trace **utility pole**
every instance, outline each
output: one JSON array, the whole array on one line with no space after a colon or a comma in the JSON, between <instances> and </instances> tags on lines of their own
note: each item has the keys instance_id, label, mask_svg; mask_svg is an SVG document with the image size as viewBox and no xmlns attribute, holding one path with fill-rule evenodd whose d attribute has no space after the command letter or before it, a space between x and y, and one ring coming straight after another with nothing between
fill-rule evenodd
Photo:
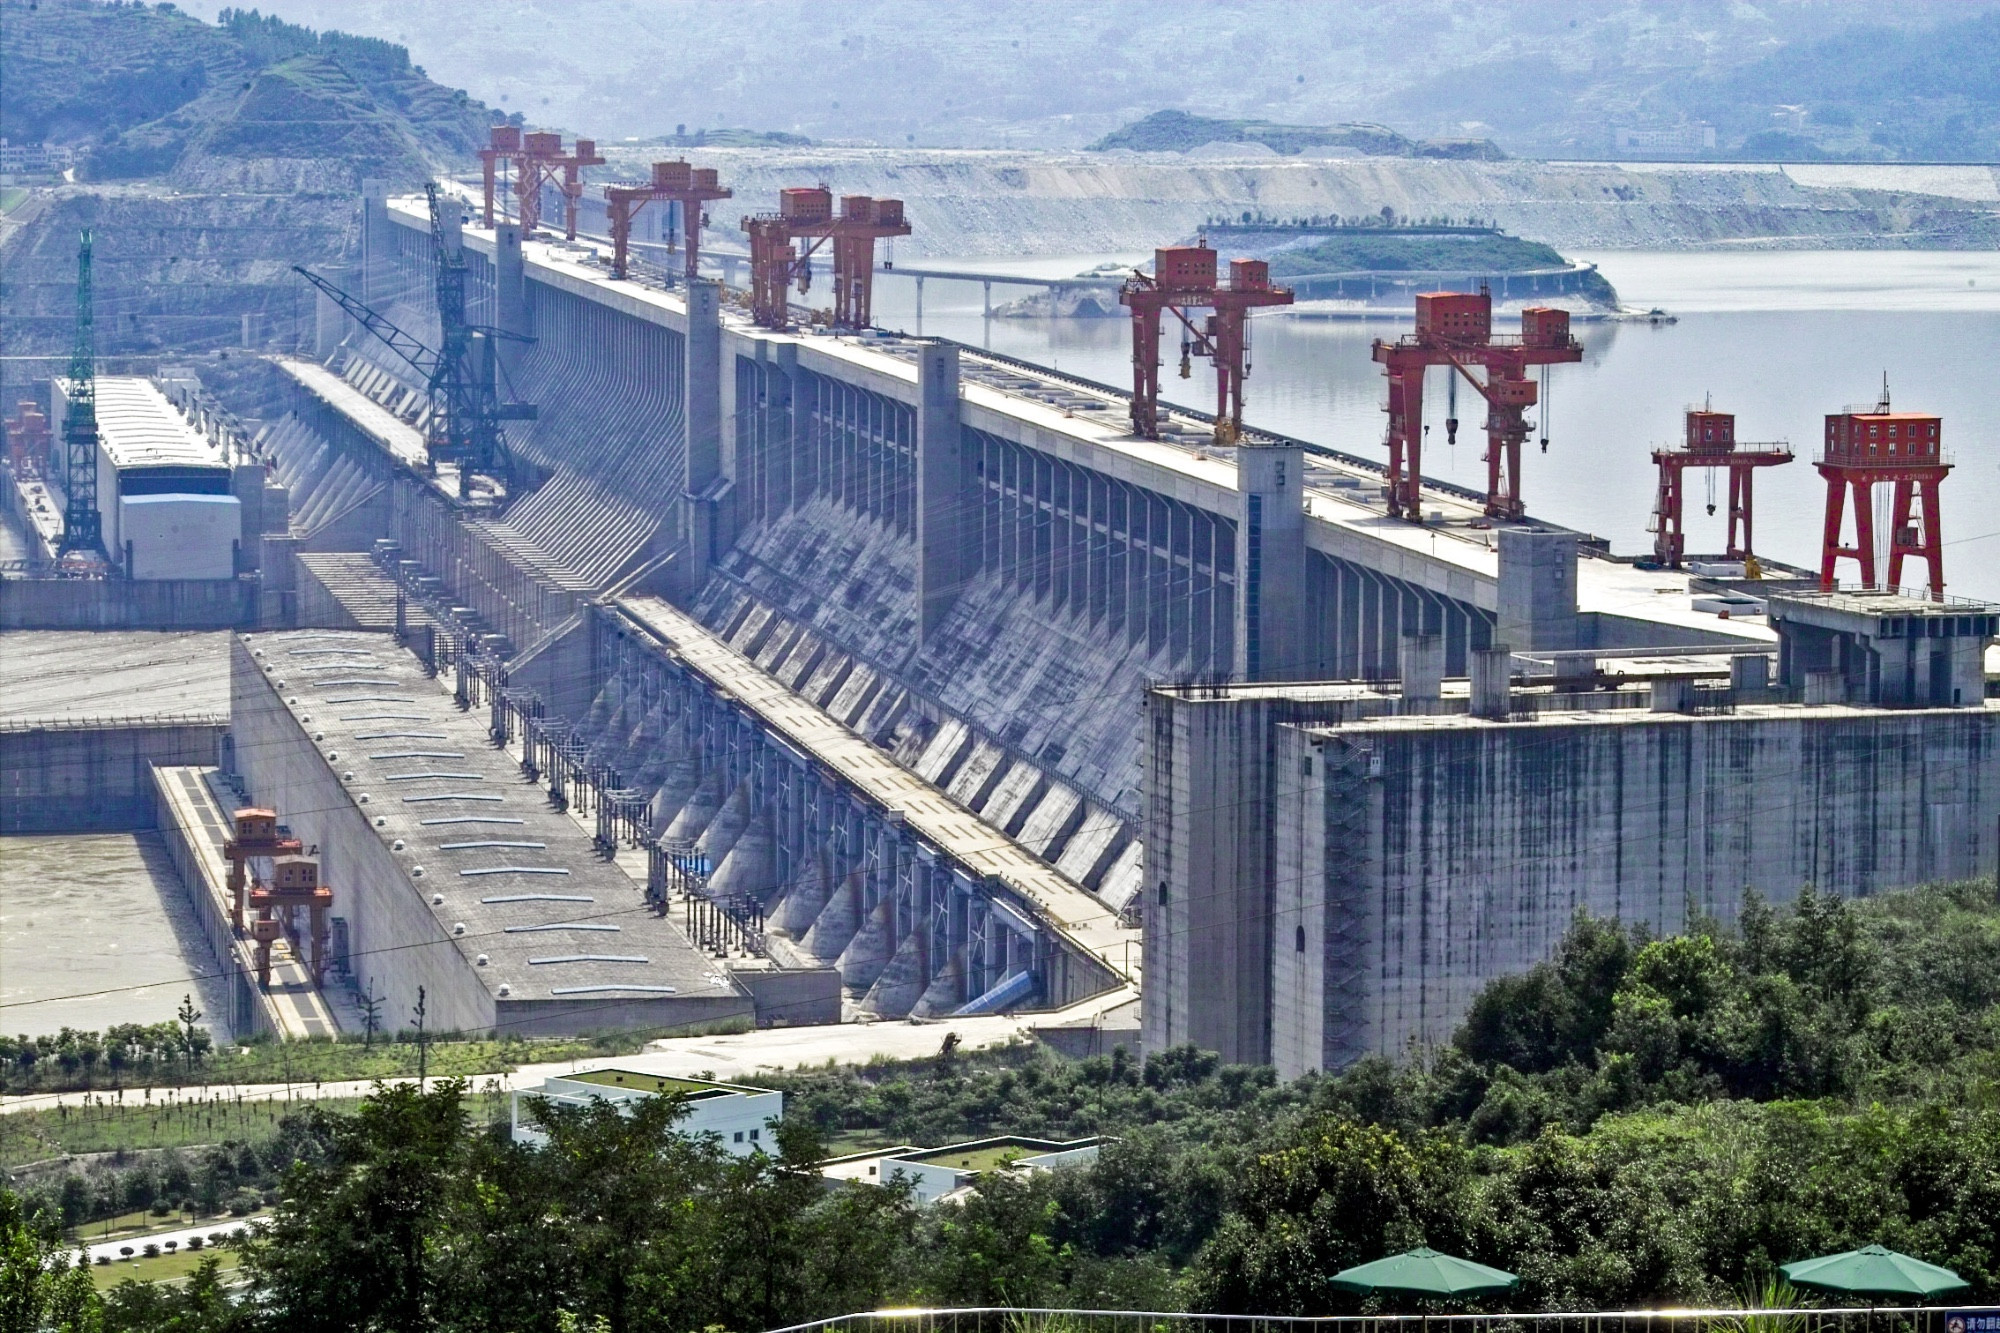
<instances>
[{"instance_id":1,"label":"utility pole","mask_svg":"<svg viewBox=\"0 0 2000 1333\"><path fill-rule=\"evenodd\" d=\"M374 994L372 980L360 1001L364 1022L364 1049L372 1049L372 1038L379 1029L381 998Z\"/></svg>"},{"instance_id":2,"label":"utility pole","mask_svg":"<svg viewBox=\"0 0 2000 1333\"><path fill-rule=\"evenodd\" d=\"M420 1073L419 1077L420 1093L424 1090L427 1078L427 1036L425 1027L426 1009L426 990L421 985L418 990L418 1000L414 1010L414 1021L419 1049Z\"/></svg>"}]
</instances>

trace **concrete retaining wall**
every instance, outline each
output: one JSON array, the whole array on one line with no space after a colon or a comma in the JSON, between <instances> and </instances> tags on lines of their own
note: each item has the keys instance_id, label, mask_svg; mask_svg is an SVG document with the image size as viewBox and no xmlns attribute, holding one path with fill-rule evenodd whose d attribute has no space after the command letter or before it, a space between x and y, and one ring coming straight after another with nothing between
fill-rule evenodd
<instances>
[{"instance_id":1,"label":"concrete retaining wall","mask_svg":"<svg viewBox=\"0 0 2000 1333\"><path fill-rule=\"evenodd\" d=\"M495 999L477 979L401 867L239 641L232 644L231 667L233 757L253 801L277 810L280 818L309 849L317 845L323 883L333 886L339 913L349 920L349 947L356 987L382 998L385 1023L400 1027L416 1006L418 986L425 987L428 1025L435 1031L488 1031L495 1026Z\"/></svg>"},{"instance_id":2,"label":"concrete retaining wall","mask_svg":"<svg viewBox=\"0 0 2000 1333\"><path fill-rule=\"evenodd\" d=\"M1750 889L1782 903L1807 884L1846 897L1989 872L2000 849L2000 708L1902 711L1772 706L1717 717L1611 713L1508 723L1392 719L1335 728L1277 727L1273 764L1282 790L1275 806L1273 1061L1287 1074L1342 1064L1364 1052L1400 1056L1410 1044L1445 1041L1483 984L1549 957L1577 909L1674 931L1696 912L1732 921Z\"/></svg>"},{"instance_id":3,"label":"concrete retaining wall","mask_svg":"<svg viewBox=\"0 0 2000 1333\"><path fill-rule=\"evenodd\" d=\"M220 629L255 625L258 609L258 581L253 577L217 580L146 580L0 579L0 631L40 629Z\"/></svg>"},{"instance_id":4,"label":"concrete retaining wall","mask_svg":"<svg viewBox=\"0 0 2000 1333\"><path fill-rule=\"evenodd\" d=\"M213 765L225 728L219 723L175 721L156 724L61 726L0 729L0 833L104 831L154 827L156 817L152 765Z\"/></svg>"}]
</instances>

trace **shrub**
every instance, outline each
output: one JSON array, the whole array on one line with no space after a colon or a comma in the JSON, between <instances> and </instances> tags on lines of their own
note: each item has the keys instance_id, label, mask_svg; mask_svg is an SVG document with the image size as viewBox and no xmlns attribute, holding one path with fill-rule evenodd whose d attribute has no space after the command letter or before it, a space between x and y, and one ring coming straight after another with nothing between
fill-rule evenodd
<instances>
[{"instance_id":1,"label":"shrub","mask_svg":"<svg viewBox=\"0 0 2000 1333\"><path fill-rule=\"evenodd\" d=\"M160 1246L156 1243L148 1243L144 1245L142 1253L143 1257L151 1259L159 1257L160 1253Z\"/></svg>"},{"instance_id":2,"label":"shrub","mask_svg":"<svg viewBox=\"0 0 2000 1333\"><path fill-rule=\"evenodd\" d=\"M119 1252L121 1257L128 1259L132 1257L134 1253L133 1247L129 1246L121 1246Z\"/></svg>"},{"instance_id":3,"label":"shrub","mask_svg":"<svg viewBox=\"0 0 2000 1333\"><path fill-rule=\"evenodd\" d=\"M191 1236L187 1242L187 1248L191 1251L199 1251L204 1247L205 1241L203 1237L199 1236Z\"/></svg>"},{"instance_id":4,"label":"shrub","mask_svg":"<svg viewBox=\"0 0 2000 1333\"><path fill-rule=\"evenodd\" d=\"M148 1210L152 1216L163 1217L169 1214L174 1208L173 1202L164 1197L160 1197L153 1200Z\"/></svg>"},{"instance_id":5,"label":"shrub","mask_svg":"<svg viewBox=\"0 0 2000 1333\"><path fill-rule=\"evenodd\" d=\"M111 1256L106 1253L99 1253L95 1258L94 1262L99 1265L108 1266L112 1261Z\"/></svg>"},{"instance_id":6,"label":"shrub","mask_svg":"<svg viewBox=\"0 0 2000 1333\"><path fill-rule=\"evenodd\" d=\"M173 1240L164 1241L164 1248L168 1253L172 1253L178 1250L179 1246L177 1241Z\"/></svg>"}]
</instances>

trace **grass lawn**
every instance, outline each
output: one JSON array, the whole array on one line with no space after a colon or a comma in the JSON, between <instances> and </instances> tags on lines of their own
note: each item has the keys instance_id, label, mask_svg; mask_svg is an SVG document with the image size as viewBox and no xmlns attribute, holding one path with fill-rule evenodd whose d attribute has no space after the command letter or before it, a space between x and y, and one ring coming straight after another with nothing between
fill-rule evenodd
<instances>
[{"instance_id":1,"label":"grass lawn","mask_svg":"<svg viewBox=\"0 0 2000 1333\"><path fill-rule=\"evenodd\" d=\"M144 1069L126 1069L116 1076L129 1101L143 1087L196 1087L213 1084L256 1084L334 1082L418 1075L420 1051L416 1043L379 1037L369 1046L359 1039L264 1042L212 1051L192 1069L163 1062ZM443 1040L429 1044L428 1073L435 1077L465 1077L511 1072L520 1065L608 1057L640 1051L653 1034L635 1033L589 1038ZM26 1080L10 1069L4 1091L13 1094L113 1087L113 1073L107 1068L65 1071L46 1058Z\"/></svg>"},{"instance_id":2,"label":"grass lawn","mask_svg":"<svg viewBox=\"0 0 2000 1333\"><path fill-rule=\"evenodd\" d=\"M182 1280L190 1276L205 1258L212 1256L219 1260L219 1270L226 1275L240 1265L240 1253L234 1246L218 1248L206 1247L199 1251L183 1250L153 1258L137 1257L105 1265L91 1264L90 1269L95 1287L101 1292L128 1280L149 1282Z\"/></svg>"},{"instance_id":3,"label":"grass lawn","mask_svg":"<svg viewBox=\"0 0 2000 1333\"><path fill-rule=\"evenodd\" d=\"M25 188L14 186L0 186L0 213L9 213L29 197L29 191Z\"/></svg>"},{"instance_id":4,"label":"grass lawn","mask_svg":"<svg viewBox=\"0 0 2000 1333\"><path fill-rule=\"evenodd\" d=\"M302 1103L194 1101L184 1103L99 1106L0 1115L0 1167L10 1168L71 1154L182 1147L245 1140L261 1141L275 1133L278 1123ZM335 1111L353 1111L358 1099L327 1099L313 1104Z\"/></svg>"}]
</instances>

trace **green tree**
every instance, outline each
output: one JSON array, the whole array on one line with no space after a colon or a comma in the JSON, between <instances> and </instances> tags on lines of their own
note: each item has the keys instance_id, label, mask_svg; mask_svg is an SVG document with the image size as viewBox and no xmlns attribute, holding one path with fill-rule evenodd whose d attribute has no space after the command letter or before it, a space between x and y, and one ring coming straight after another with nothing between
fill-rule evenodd
<instances>
[{"instance_id":1,"label":"green tree","mask_svg":"<svg viewBox=\"0 0 2000 1333\"><path fill-rule=\"evenodd\" d=\"M243 1265L256 1286L258 1303L272 1322L294 1333L417 1333L437 1326L432 1249L468 1139L463 1080L443 1080L426 1092L405 1084L378 1086L352 1117L313 1113L314 1124L329 1140L324 1162L296 1162L284 1177L284 1197L269 1226L248 1248Z\"/></svg>"},{"instance_id":2,"label":"green tree","mask_svg":"<svg viewBox=\"0 0 2000 1333\"><path fill-rule=\"evenodd\" d=\"M1290 1144L1257 1158L1242 1185L1236 1209L1198 1257L1187 1282L1191 1308L1210 1312L1315 1315L1352 1308L1353 1300L1327 1282L1340 1269L1423 1243L1460 1253L1467 1235L1469 1160L1462 1147L1443 1134L1427 1133L1412 1141L1393 1131L1321 1116L1305 1123Z\"/></svg>"},{"instance_id":3,"label":"green tree","mask_svg":"<svg viewBox=\"0 0 2000 1333\"><path fill-rule=\"evenodd\" d=\"M30 1211L17 1193L0 1185L0 1328L15 1333L97 1333L103 1327L102 1308L86 1269L72 1260L70 1248L62 1241L59 1221L44 1210Z\"/></svg>"}]
</instances>

